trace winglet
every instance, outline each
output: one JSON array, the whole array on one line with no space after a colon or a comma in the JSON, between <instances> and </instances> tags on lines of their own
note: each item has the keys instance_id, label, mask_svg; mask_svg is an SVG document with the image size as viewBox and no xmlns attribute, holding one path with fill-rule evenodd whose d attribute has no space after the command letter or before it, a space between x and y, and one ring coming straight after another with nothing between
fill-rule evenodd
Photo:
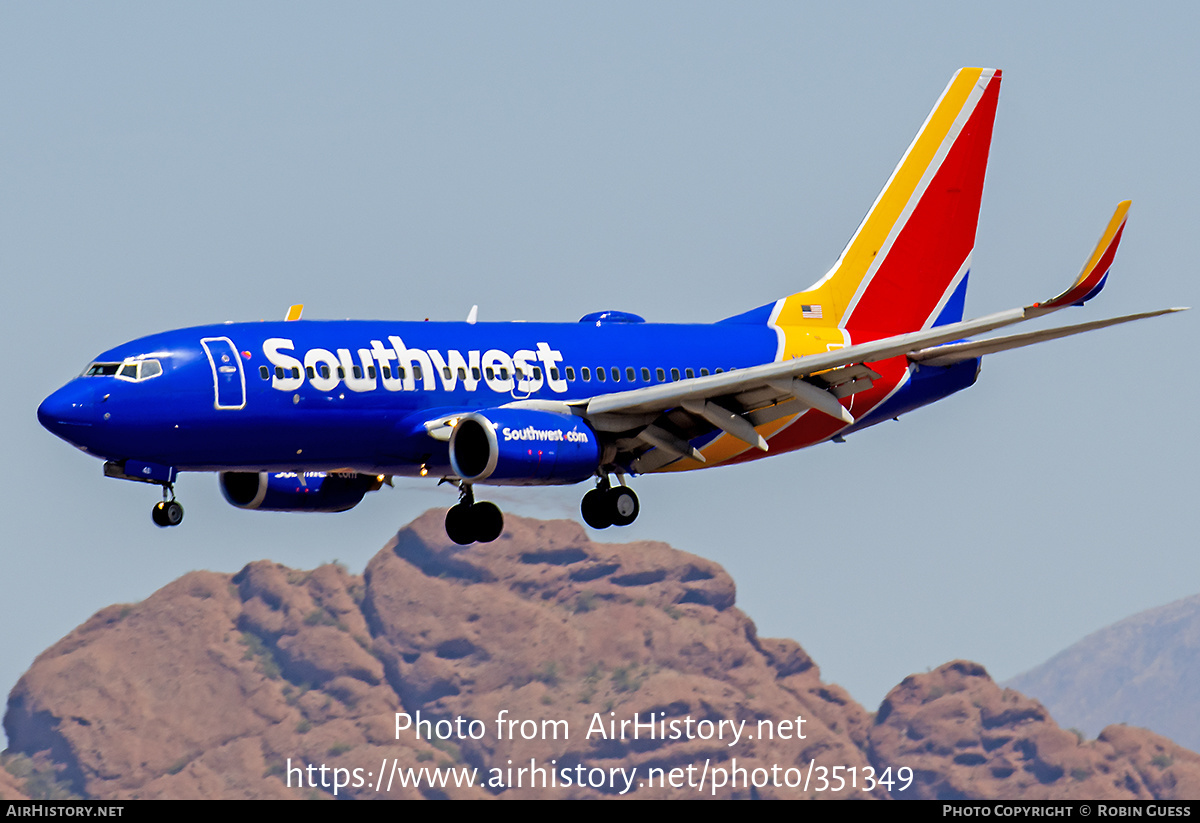
<instances>
[{"instance_id":1,"label":"winglet","mask_svg":"<svg viewBox=\"0 0 1200 823\"><path fill-rule=\"evenodd\" d=\"M285 319L287 321L295 321L301 319L302 313L304 308L304 304L296 304L289 307Z\"/></svg>"},{"instance_id":2,"label":"winglet","mask_svg":"<svg viewBox=\"0 0 1200 823\"><path fill-rule=\"evenodd\" d=\"M1104 231L1095 249L1075 281L1067 290L1052 299L1036 304L1030 308L1046 311L1073 305L1081 305L1098 294L1104 285L1121 239L1131 201L1127 200L1119 204Z\"/></svg>"}]
</instances>

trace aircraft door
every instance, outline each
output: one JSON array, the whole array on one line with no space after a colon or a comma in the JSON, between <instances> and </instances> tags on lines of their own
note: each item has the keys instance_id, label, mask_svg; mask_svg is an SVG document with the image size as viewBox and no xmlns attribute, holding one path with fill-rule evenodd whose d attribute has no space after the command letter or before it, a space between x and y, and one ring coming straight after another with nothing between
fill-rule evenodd
<instances>
[{"instance_id":1,"label":"aircraft door","mask_svg":"<svg viewBox=\"0 0 1200 823\"><path fill-rule=\"evenodd\" d=\"M213 372L215 397L214 404L215 409L240 409L245 407L246 402L245 379L241 361L235 346L229 338L203 338L201 342Z\"/></svg>"}]
</instances>

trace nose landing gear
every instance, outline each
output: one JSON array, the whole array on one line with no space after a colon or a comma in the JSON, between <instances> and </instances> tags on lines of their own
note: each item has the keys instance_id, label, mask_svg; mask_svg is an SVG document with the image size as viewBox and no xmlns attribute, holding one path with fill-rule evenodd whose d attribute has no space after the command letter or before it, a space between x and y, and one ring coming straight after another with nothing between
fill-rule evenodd
<instances>
[{"instance_id":1,"label":"nose landing gear","mask_svg":"<svg viewBox=\"0 0 1200 823\"><path fill-rule=\"evenodd\" d=\"M152 520L159 527L171 527L179 525L182 521L184 516L184 510L181 504L175 500L173 484L163 484L163 500L155 505L152 510ZM168 492L171 496L168 501Z\"/></svg>"},{"instance_id":2,"label":"nose landing gear","mask_svg":"<svg viewBox=\"0 0 1200 823\"><path fill-rule=\"evenodd\" d=\"M104 463L104 476L113 478L158 485L162 488L162 501L152 508L152 520L159 527L172 527L180 524L184 516L184 508L175 499L174 484L177 474L176 467L166 465L132 460L109 460Z\"/></svg>"},{"instance_id":3,"label":"nose landing gear","mask_svg":"<svg viewBox=\"0 0 1200 823\"><path fill-rule=\"evenodd\" d=\"M606 475L598 481L596 488L586 493L581 502L581 514L588 525L596 529L604 529L610 526L627 526L635 521L640 511L640 504L633 490L623 485L612 487Z\"/></svg>"},{"instance_id":4,"label":"nose landing gear","mask_svg":"<svg viewBox=\"0 0 1200 823\"><path fill-rule=\"evenodd\" d=\"M475 503L472 486L463 482L460 486L460 502L447 511L445 526L448 537L456 544L467 545L476 542L488 543L498 538L503 531L504 521L502 512L494 503L488 502Z\"/></svg>"}]
</instances>

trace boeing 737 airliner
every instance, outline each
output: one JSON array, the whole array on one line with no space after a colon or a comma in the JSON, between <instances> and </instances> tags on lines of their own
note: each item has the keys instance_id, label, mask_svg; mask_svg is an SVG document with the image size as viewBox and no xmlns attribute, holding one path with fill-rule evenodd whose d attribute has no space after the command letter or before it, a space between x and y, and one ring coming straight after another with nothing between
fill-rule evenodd
<instances>
[{"instance_id":1,"label":"boeing 737 airliner","mask_svg":"<svg viewBox=\"0 0 1200 823\"><path fill-rule=\"evenodd\" d=\"M713 324L658 325L621 311L596 312L570 324L490 323L462 322L308 321L295 306L286 321L214 325L155 334L108 350L40 405L39 420L51 432L104 461L105 475L161 485L162 500L152 512L158 526L176 526L184 515L173 489L179 471L219 471L223 494L236 507L282 511L344 511L395 476L444 478L458 485L460 501L446 515L447 534L459 544L496 539L504 518L495 504L475 500L474 486L596 483L582 498L582 517L594 528L633 523L640 506L626 479L643 473L689 470L741 462L833 440L948 396L974 383L983 355L1172 311L1165 309L1036 332L977 340L967 338L1085 302L1101 291L1121 238L1129 203L1120 204L1075 283L1050 300L968 321L961 320L1001 76L999 70L970 68L957 72L833 268L809 289Z\"/></svg>"}]
</instances>

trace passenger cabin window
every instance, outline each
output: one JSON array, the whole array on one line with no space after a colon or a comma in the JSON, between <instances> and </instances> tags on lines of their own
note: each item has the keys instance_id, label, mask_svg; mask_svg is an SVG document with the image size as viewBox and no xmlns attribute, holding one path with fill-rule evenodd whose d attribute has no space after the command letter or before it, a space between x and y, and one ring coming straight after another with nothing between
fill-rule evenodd
<instances>
[{"instance_id":1,"label":"passenger cabin window","mask_svg":"<svg viewBox=\"0 0 1200 823\"><path fill-rule=\"evenodd\" d=\"M693 368L687 368L685 372L687 378L690 379L694 378L695 374Z\"/></svg>"},{"instance_id":2,"label":"passenger cabin window","mask_svg":"<svg viewBox=\"0 0 1200 823\"><path fill-rule=\"evenodd\" d=\"M576 378L575 374L574 367L568 365L565 369L567 380L571 382L575 382Z\"/></svg>"},{"instance_id":3,"label":"passenger cabin window","mask_svg":"<svg viewBox=\"0 0 1200 823\"><path fill-rule=\"evenodd\" d=\"M642 382L650 382L650 372L648 368L643 367L641 370Z\"/></svg>"},{"instance_id":4,"label":"passenger cabin window","mask_svg":"<svg viewBox=\"0 0 1200 823\"><path fill-rule=\"evenodd\" d=\"M590 382L591 378L591 372L589 367L581 367L581 373L583 381Z\"/></svg>"},{"instance_id":5,"label":"passenger cabin window","mask_svg":"<svg viewBox=\"0 0 1200 823\"><path fill-rule=\"evenodd\" d=\"M601 367L596 368L596 375L599 382L605 382L607 378L606 371Z\"/></svg>"},{"instance_id":6,"label":"passenger cabin window","mask_svg":"<svg viewBox=\"0 0 1200 823\"><path fill-rule=\"evenodd\" d=\"M656 368L655 372L657 381L660 382L666 382L666 374L664 368Z\"/></svg>"},{"instance_id":7,"label":"passenger cabin window","mask_svg":"<svg viewBox=\"0 0 1200 823\"><path fill-rule=\"evenodd\" d=\"M626 380L633 383L636 379L635 369L632 367L626 367Z\"/></svg>"},{"instance_id":8,"label":"passenger cabin window","mask_svg":"<svg viewBox=\"0 0 1200 823\"><path fill-rule=\"evenodd\" d=\"M678 368L671 368L671 381L680 381L680 373Z\"/></svg>"},{"instance_id":9,"label":"passenger cabin window","mask_svg":"<svg viewBox=\"0 0 1200 823\"><path fill-rule=\"evenodd\" d=\"M612 378L614 382L620 382L620 370L616 367L611 367L611 372Z\"/></svg>"},{"instance_id":10,"label":"passenger cabin window","mask_svg":"<svg viewBox=\"0 0 1200 823\"><path fill-rule=\"evenodd\" d=\"M259 368L261 379L266 380L270 379L270 372L267 366L264 365Z\"/></svg>"}]
</instances>

